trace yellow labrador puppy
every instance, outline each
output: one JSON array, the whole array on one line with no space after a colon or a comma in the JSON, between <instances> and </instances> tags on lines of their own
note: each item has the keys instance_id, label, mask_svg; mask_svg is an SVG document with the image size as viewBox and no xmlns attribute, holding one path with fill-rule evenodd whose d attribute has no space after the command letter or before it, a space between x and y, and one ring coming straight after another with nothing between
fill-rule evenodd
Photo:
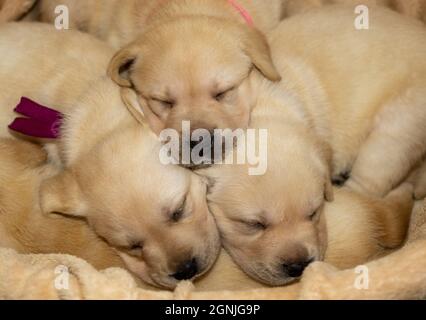
<instances>
[{"instance_id":1,"label":"yellow labrador puppy","mask_svg":"<svg viewBox=\"0 0 426 320\"><path fill-rule=\"evenodd\" d=\"M300 275L309 263L324 258L325 221L322 213L326 201L333 201L331 178L350 175L347 186L370 196L384 196L401 183L422 159L426 149L426 65L423 58L426 53L426 31L421 24L384 9L370 10L372 25L370 30L355 30L354 15L351 8L331 7L287 19L270 36L274 60L284 79L277 85L260 79L256 86L257 104L252 114L251 125L252 129L268 129L268 135L267 148L267 169L265 175L249 176L248 165L218 165L201 172L213 182L209 197L211 208L216 217L224 245L239 265L255 278L271 284L284 284ZM382 246L393 247L401 243L406 225L406 216L382 215L376 218L381 224L376 234L386 236ZM374 228L377 224L367 222L366 228ZM237 151L244 149L245 143L239 143ZM355 222L348 219L348 229Z\"/></svg>"},{"instance_id":2,"label":"yellow labrador puppy","mask_svg":"<svg viewBox=\"0 0 426 320\"><path fill-rule=\"evenodd\" d=\"M42 182L56 172L56 168L46 162L46 153L39 147L23 141L8 139L0 139L0 247L13 249L23 254L44 254L55 253L70 254L84 259L98 269L113 267L126 267L116 250L94 233L84 221L60 216L45 216L40 210L38 192ZM381 226L384 217L409 217L411 205L411 190L409 186L400 188L385 200L373 201L364 196L344 190L337 191L335 202L326 205L324 209L328 228L328 249L326 253L325 260L341 268L355 267L388 251L381 246L387 242ZM224 251L211 271L195 283L196 290L241 290L264 287L261 283L256 282L245 275L232 261L226 253ZM146 283L140 282L140 286L150 288Z\"/></svg>"},{"instance_id":3,"label":"yellow labrador puppy","mask_svg":"<svg viewBox=\"0 0 426 320\"><path fill-rule=\"evenodd\" d=\"M308 154L296 152L297 162L283 161L287 153L295 152L291 147L287 148L281 134L269 132L269 145L273 151L268 155L268 172L262 176L248 176L246 166L216 166L199 172L209 177L211 184L208 199L210 203L209 207L215 216L222 238L222 244L238 266L255 280L270 285L282 285L292 282L300 277L307 266L313 262L324 260L342 268L350 268L399 247L405 239L410 218L413 201L413 187L409 184L404 184L384 198L374 198L353 191L348 188L333 190L324 188L322 175L317 175L321 170L320 163L310 162ZM291 138L290 145L294 147L299 141ZM312 172L317 176L312 181ZM312 154L319 151L310 149ZM328 203L325 199L334 200Z\"/></svg>"},{"instance_id":4,"label":"yellow labrador puppy","mask_svg":"<svg viewBox=\"0 0 426 320\"><path fill-rule=\"evenodd\" d=\"M140 106L154 131L158 133L167 127L182 133L182 121L190 121L192 131L201 128L211 131L217 128L247 128L251 110L254 104L249 78L254 73L259 72L272 81L277 81L280 77L272 62L268 45L265 36L255 27L250 25L252 20L245 21L241 16L249 19L245 9L233 1L202 0L192 1L171 0L160 4L151 16L150 28L116 54L110 64L108 72L111 78L122 87L131 87L138 93ZM248 8L252 6L260 6L261 2L266 6L265 1L244 1Z\"/></svg>"},{"instance_id":5,"label":"yellow labrador puppy","mask_svg":"<svg viewBox=\"0 0 426 320\"><path fill-rule=\"evenodd\" d=\"M274 60L284 78L280 85L286 96L294 95L298 101L284 101L282 109L288 120L299 118L307 135L315 135L314 140L308 136L302 139L311 142L317 139L316 145L322 145L323 152L317 159L332 168L332 178L337 181L349 177L347 185L355 189L372 195L383 196L405 179L426 153L426 131L424 125L426 118L425 98L426 94L426 65L422 56L426 51L426 31L423 25L385 9L377 7L370 10L371 27L367 30L358 30L354 23L354 13L350 7L331 6L305 14L285 20L269 37L273 50ZM395 58L400 62L395 67ZM335 35L330 37L330 31Z\"/></svg>"},{"instance_id":6,"label":"yellow labrador puppy","mask_svg":"<svg viewBox=\"0 0 426 320\"><path fill-rule=\"evenodd\" d=\"M271 59L269 47L263 32L269 31L280 22L282 0L169 0L165 1L151 0L142 1L132 0L127 1L75 0L43 0L40 4L43 21L53 21L55 17L55 7L65 4L73 21L72 26L88 31L116 46L122 48L113 58L108 69L109 76L121 87L131 87L139 94L139 112L143 112L151 128L158 134L164 129L174 129L183 136L183 121L191 121L191 132L200 128L210 130L217 128L246 128L254 101L251 91L249 78L251 74L259 72L272 81L280 80ZM183 142L193 148L189 138Z\"/></svg>"},{"instance_id":7,"label":"yellow labrador puppy","mask_svg":"<svg viewBox=\"0 0 426 320\"><path fill-rule=\"evenodd\" d=\"M2 108L0 125L5 129L15 116L11 111L23 95L63 112L65 116L62 125L60 139L50 145L49 151L57 150L59 162L64 168L55 176L44 182L40 188L40 205L44 213L58 213L86 219L94 231L118 251L130 270L150 284L172 288L181 280L194 278L203 274L212 266L219 252L220 243L215 222L207 207L206 196L206 183L198 176L180 167L162 165L159 160L160 142L147 126L143 126L131 116L121 98L120 89L107 77L103 76L111 49L87 35L72 31L58 32L48 25L18 23L0 27L0 51L2 56L0 71L0 84L3 89L0 95ZM1 136L11 136L4 129Z\"/></svg>"}]
</instances>

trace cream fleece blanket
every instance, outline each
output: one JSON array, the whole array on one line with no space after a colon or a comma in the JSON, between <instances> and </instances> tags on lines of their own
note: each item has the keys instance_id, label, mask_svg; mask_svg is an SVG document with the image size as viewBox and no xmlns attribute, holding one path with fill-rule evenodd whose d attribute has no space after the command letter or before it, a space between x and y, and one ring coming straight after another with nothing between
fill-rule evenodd
<instances>
[{"instance_id":1,"label":"cream fleece blanket","mask_svg":"<svg viewBox=\"0 0 426 320\"><path fill-rule=\"evenodd\" d=\"M309 267L299 285L285 288L266 289L238 292L196 292L190 283L182 283L175 292L159 291L151 291L140 289L127 271L115 268L99 272L83 260L68 255L22 255L8 249L0 249L0 299L129 299L133 300L192 299L332 299L426 299L426 202L419 203L414 210L409 240L403 248L388 256L369 263L361 270L369 280L359 282L361 275L352 269L340 271L330 265L323 263L316 263Z\"/></svg>"}]
</instances>

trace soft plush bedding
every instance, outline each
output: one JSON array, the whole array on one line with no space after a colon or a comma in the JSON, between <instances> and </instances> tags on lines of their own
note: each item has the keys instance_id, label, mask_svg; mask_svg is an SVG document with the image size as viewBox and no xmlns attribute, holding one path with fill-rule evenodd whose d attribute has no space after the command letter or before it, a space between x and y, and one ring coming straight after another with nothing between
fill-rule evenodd
<instances>
[{"instance_id":1,"label":"soft plush bedding","mask_svg":"<svg viewBox=\"0 0 426 320\"><path fill-rule=\"evenodd\" d=\"M339 270L325 263L316 263L309 267L300 283L289 287L243 291L226 291L198 292L191 283L184 282L173 292L144 290L139 288L131 275L126 270L114 268L98 271L81 259L65 255L21 255L9 249L0 249L0 299L109 299L154 300L173 299L181 300L202 299L285 299L426 299L426 202L418 203L413 213L412 223L409 238L405 246L388 256L369 263L357 269Z\"/></svg>"}]
</instances>

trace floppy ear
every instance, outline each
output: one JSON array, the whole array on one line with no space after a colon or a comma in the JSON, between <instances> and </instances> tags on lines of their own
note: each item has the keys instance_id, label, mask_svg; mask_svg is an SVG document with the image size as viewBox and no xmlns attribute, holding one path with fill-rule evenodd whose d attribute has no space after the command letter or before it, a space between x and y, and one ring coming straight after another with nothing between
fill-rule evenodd
<instances>
[{"instance_id":1,"label":"floppy ear","mask_svg":"<svg viewBox=\"0 0 426 320\"><path fill-rule=\"evenodd\" d=\"M281 77L274 64L271 55L271 51L268 43L266 38L260 31L255 28L246 28L246 34L247 34L244 45L245 51L251 59L256 68L268 79L275 82L280 81Z\"/></svg>"},{"instance_id":2,"label":"floppy ear","mask_svg":"<svg viewBox=\"0 0 426 320\"><path fill-rule=\"evenodd\" d=\"M126 106L129 111L133 116L140 124L145 125L147 124L146 121L143 109L140 98L138 96L135 91L129 88L122 88L121 91L121 95L123 102Z\"/></svg>"},{"instance_id":3,"label":"floppy ear","mask_svg":"<svg viewBox=\"0 0 426 320\"><path fill-rule=\"evenodd\" d=\"M60 214L78 217L85 217L86 213L86 207L84 203L83 197L77 182L71 172L66 171L54 177L43 181L40 188L40 203L41 209L44 214Z\"/></svg>"},{"instance_id":4,"label":"floppy ear","mask_svg":"<svg viewBox=\"0 0 426 320\"><path fill-rule=\"evenodd\" d=\"M165 129L164 123L155 115L148 105L146 101L143 97L138 95L135 91L129 88L121 88L121 96L124 103L130 112L139 123L150 128L156 135L160 135L161 131Z\"/></svg>"},{"instance_id":5,"label":"floppy ear","mask_svg":"<svg viewBox=\"0 0 426 320\"><path fill-rule=\"evenodd\" d=\"M152 111L149 107L145 99L137 94L135 91L129 88L121 88L121 96L124 103L129 111L133 116L141 125L149 127L156 135L160 135L161 131L165 128L163 123Z\"/></svg>"},{"instance_id":6,"label":"floppy ear","mask_svg":"<svg viewBox=\"0 0 426 320\"><path fill-rule=\"evenodd\" d=\"M112 59L109 65L107 73L110 78L121 87L132 87L132 84L130 80L130 70L136 59L138 54L139 48L137 44L133 43L124 48L117 53Z\"/></svg>"},{"instance_id":7,"label":"floppy ear","mask_svg":"<svg viewBox=\"0 0 426 320\"><path fill-rule=\"evenodd\" d=\"M325 186L324 197L327 202L333 202L334 200L334 192L332 182L330 178L327 178L326 181Z\"/></svg>"}]
</instances>

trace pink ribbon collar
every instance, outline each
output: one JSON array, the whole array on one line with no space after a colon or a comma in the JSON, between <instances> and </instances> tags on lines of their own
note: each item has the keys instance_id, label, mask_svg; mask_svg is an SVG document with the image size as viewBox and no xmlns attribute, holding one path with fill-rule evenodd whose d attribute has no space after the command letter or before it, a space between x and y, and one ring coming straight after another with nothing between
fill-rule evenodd
<instances>
[{"instance_id":1,"label":"pink ribbon collar","mask_svg":"<svg viewBox=\"0 0 426 320\"><path fill-rule=\"evenodd\" d=\"M240 14L244 19L249 26L253 26L254 24L254 23L253 19L248 11L235 0L228 0L228 1Z\"/></svg>"}]
</instances>

